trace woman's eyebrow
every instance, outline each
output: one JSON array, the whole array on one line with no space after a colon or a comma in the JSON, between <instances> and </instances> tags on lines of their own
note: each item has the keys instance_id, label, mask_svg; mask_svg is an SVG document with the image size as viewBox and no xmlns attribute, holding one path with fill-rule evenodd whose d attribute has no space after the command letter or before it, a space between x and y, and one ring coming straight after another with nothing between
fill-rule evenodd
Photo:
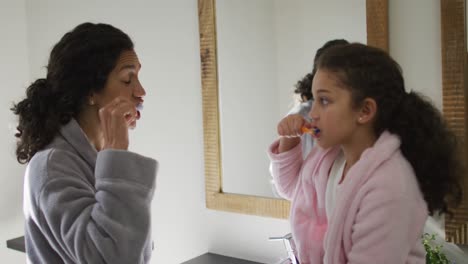
<instances>
[{"instance_id":1,"label":"woman's eyebrow","mask_svg":"<svg viewBox=\"0 0 468 264\"><path fill-rule=\"evenodd\" d=\"M126 64L128 65L124 65L119 69L119 73L120 72L124 70L130 69L131 70L135 70L137 67L136 65L132 64ZM138 69L139 68L141 68L141 64L138 64Z\"/></svg>"}]
</instances>

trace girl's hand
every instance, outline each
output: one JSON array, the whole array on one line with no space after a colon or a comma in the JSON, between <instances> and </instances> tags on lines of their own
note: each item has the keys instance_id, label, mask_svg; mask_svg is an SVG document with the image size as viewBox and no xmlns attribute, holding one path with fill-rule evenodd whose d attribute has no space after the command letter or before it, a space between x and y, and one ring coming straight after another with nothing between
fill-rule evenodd
<instances>
[{"instance_id":1,"label":"girl's hand","mask_svg":"<svg viewBox=\"0 0 468 264\"><path fill-rule=\"evenodd\" d=\"M297 146L301 142L300 137L303 133L301 128L304 126L310 127L310 124L299 114L292 114L294 115L289 115L283 118L279 123L277 127L277 130L280 137L280 141L278 151L279 153L287 151Z\"/></svg>"},{"instance_id":2,"label":"girl's hand","mask_svg":"<svg viewBox=\"0 0 468 264\"><path fill-rule=\"evenodd\" d=\"M278 124L277 129L279 136L284 137L292 138L299 137L303 134L303 132L301 128L304 126L309 127L309 125L307 121L299 114L292 114L294 115L289 115L283 118Z\"/></svg>"},{"instance_id":3,"label":"girl's hand","mask_svg":"<svg viewBox=\"0 0 468 264\"><path fill-rule=\"evenodd\" d=\"M103 133L103 142L102 149L116 149L127 150L129 145L128 130L137 121L137 110L135 104L126 98L121 96L119 96L113 100L108 104L99 110L99 116L101 124L101 128Z\"/></svg>"}]
</instances>

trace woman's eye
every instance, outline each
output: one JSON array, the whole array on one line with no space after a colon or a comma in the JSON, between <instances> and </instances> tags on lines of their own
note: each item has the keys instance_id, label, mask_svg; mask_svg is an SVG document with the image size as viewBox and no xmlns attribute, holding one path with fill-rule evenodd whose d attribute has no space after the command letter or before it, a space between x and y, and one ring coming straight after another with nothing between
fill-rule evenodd
<instances>
[{"instance_id":1,"label":"woman's eye","mask_svg":"<svg viewBox=\"0 0 468 264\"><path fill-rule=\"evenodd\" d=\"M123 81L123 83L126 83L124 84L129 85L131 83L131 79L127 80L129 81Z\"/></svg>"}]
</instances>

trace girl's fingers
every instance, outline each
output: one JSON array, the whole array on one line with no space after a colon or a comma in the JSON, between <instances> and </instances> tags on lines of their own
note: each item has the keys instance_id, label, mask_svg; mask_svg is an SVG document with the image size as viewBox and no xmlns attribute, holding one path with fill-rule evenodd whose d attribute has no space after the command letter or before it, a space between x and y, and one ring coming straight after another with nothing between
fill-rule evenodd
<instances>
[{"instance_id":1,"label":"girl's fingers","mask_svg":"<svg viewBox=\"0 0 468 264\"><path fill-rule=\"evenodd\" d=\"M304 120L300 115L292 115L284 118L280 121L277 127L277 131L279 136L286 137L298 137L302 135L302 133L301 128L305 121Z\"/></svg>"}]
</instances>

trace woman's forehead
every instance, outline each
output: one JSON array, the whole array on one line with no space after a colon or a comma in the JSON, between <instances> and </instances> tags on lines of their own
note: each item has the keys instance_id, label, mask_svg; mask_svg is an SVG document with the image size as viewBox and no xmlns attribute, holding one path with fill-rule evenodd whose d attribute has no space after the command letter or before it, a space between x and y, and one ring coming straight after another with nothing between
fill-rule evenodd
<instances>
[{"instance_id":1,"label":"woman's forehead","mask_svg":"<svg viewBox=\"0 0 468 264\"><path fill-rule=\"evenodd\" d=\"M141 66L137 55L135 51L131 50L127 51L122 52L117 62L117 70L119 71L123 70L127 68L132 68L139 69Z\"/></svg>"}]
</instances>

